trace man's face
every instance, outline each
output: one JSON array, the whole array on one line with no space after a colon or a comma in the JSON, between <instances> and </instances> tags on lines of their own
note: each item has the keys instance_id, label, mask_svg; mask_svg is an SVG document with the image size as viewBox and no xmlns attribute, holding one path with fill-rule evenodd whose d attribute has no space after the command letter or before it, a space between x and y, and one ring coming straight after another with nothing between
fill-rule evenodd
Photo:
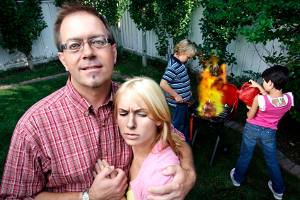
<instances>
[{"instance_id":1,"label":"man's face","mask_svg":"<svg viewBox=\"0 0 300 200\"><path fill-rule=\"evenodd\" d=\"M180 60L180 62L185 64L186 63L188 62L191 57L190 54L186 53L181 53L177 55L178 60Z\"/></svg>"},{"instance_id":2,"label":"man's face","mask_svg":"<svg viewBox=\"0 0 300 200\"><path fill-rule=\"evenodd\" d=\"M111 78L117 54L116 45L109 44L104 47L99 49L92 46L87 42L90 38L101 37L107 38L108 36L107 31L102 21L95 16L86 12L76 12L66 17L62 22L60 30L60 40L62 45L71 40L84 41L83 46L78 52L73 52L66 50L58 53L60 60L71 76L71 81L73 85L79 92L87 88L109 87L111 83Z\"/></svg>"}]
</instances>

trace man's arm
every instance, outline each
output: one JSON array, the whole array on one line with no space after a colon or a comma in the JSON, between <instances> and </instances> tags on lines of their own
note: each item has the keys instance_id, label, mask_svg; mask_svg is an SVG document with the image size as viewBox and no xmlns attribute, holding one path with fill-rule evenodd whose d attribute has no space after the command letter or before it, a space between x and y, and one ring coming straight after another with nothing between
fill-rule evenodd
<instances>
[{"instance_id":1,"label":"man's arm","mask_svg":"<svg viewBox=\"0 0 300 200\"><path fill-rule=\"evenodd\" d=\"M172 200L176 199L180 200L184 199L187 194L192 188L194 186L196 179L196 175L191 148L186 142L179 149L181 153L182 157L180 160L180 166L170 166L166 168L163 172L164 175L173 175L174 177L173 181L163 186L157 187L152 187L148 189L149 193L148 200L158 200L162 199L167 200Z\"/></svg>"},{"instance_id":2,"label":"man's arm","mask_svg":"<svg viewBox=\"0 0 300 200\"><path fill-rule=\"evenodd\" d=\"M176 102L182 102L183 100L181 96L174 90L172 89L166 80L162 79L161 78L160 86L163 90L169 94L170 96L176 100Z\"/></svg>"},{"instance_id":3,"label":"man's arm","mask_svg":"<svg viewBox=\"0 0 300 200\"><path fill-rule=\"evenodd\" d=\"M82 198L82 192L70 192L60 193L44 192L40 192L35 198L35 200L53 200L51 199L60 200L81 200Z\"/></svg>"},{"instance_id":4,"label":"man's arm","mask_svg":"<svg viewBox=\"0 0 300 200\"><path fill-rule=\"evenodd\" d=\"M96 162L95 173L95 178L93 183L88 191L90 200L99 200L106 199L115 200L119 200L123 198L127 187L127 178L125 172L120 169L115 169L112 167L105 167L101 168L97 166L98 164ZM35 200L82 200L82 192L75 192L57 193L45 192L41 192L36 196ZM114 172L114 176L110 175Z\"/></svg>"}]
</instances>

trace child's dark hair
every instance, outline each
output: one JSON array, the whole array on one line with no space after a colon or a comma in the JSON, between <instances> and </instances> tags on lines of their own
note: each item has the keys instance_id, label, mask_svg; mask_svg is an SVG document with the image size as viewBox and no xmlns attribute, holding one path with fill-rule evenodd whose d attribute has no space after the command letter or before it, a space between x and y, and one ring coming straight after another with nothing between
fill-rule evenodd
<instances>
[{"instance_id":1,"label":"child's dark hair","mask_svg":"<svg viewBox=\"0 0 300 200\"><path fill-rule=\"evenodd\" d=\"M262 78L267 82L271 80L273 83L275 88L279 90L281 90L287 82L288 80L289 72L288 68L280 65L274 65L274 66L267 69L262 73Z\"/></svg>"}]
</instances>

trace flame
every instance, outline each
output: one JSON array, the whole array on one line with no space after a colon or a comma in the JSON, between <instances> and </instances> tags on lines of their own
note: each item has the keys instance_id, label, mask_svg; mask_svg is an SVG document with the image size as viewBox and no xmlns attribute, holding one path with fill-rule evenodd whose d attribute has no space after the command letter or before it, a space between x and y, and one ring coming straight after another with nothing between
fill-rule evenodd
<instances>
[{"instance_id":1,"label":"flame","mask_svg":"<svg viewBox=\"0 0 300 200\"><path fill-rule=\"evenodd\" d=\"M198 86L198 91L199 105L197 109L200 116L207 118L215 117L222 113L224 109L223 86L227 83L226 74L226 64L218 65L218 57L213 56L205 63L205 67L204 71L200 75L200 82Z\"/></svg>"}]
</instances>

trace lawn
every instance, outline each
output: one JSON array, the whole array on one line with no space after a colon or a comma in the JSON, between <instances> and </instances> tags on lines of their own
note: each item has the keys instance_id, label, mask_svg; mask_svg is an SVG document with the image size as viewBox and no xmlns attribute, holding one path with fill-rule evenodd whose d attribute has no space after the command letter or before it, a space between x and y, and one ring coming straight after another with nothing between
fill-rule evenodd
<instances>
[{"instance_id":1,"label":"lawn","mask_svg":"<svg viewBox=\"0 0 300 200\"><path fill-rule=\"evenodd\" d=\"M209 200L214 199L219 200L252 199L265 200L272 199L272 195L267 186L268 176L260 149L256 149L254 157L249 168L248 175L245 183L239 189L232 186L229 176L230 169L234 166L239 154L239 147L241 139L241 134L228 128L224 128L225 133L223 143L228 147L228 151L218 151L213 166L209 166L209 162L216 137L216 133L211 130L205 121L199 121L198 125L200 131L193 147L193 151L197 175L197 181L195 186L185 199L205 199ZM1 142L0 151L0 176L2 176L3 168L12 132L18 120L27 109L37 101L64 85L66 81L66 77L60 77L55 79L45 81L16 87L12 89L0 89L0 108L2 112L0 114L0 138ZM150 66L142 67L140 58L130 54L128 55L123 55L115 68L115 71L124 75L142 75L149 76L159 81L165 67L165 63L156 61L149 61ZM284 199L294 200L299 199L300 195L300 187L299 189L300 180L292 176L285 172L283 174L287 189ZM7 72L0 72L0 84L14 83L34 78L30 72L23 70L17 73ZM58 62L51 62L48 66L37 68L35 72L37 77L46 76L49 74L61 73L63 68ZM122 82L122 77L118 76L115 80ZM11 76L16 82L11 82Z\"/></svg>"}]
</instances>

